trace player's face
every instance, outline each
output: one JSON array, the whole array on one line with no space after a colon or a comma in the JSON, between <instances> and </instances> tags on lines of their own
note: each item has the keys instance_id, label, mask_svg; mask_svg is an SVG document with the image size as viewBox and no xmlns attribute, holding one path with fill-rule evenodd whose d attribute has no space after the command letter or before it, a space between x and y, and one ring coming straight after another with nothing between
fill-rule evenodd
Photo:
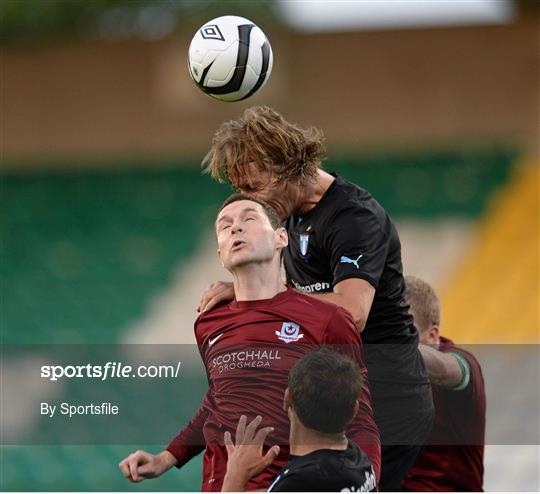
<instances>
[{"instance_id":1,"label":"player's face","mask_svg":"<svg viewBox=\"0 0 540 494\"><path fill-rule=\"evenodd\" d=\"M216 221L216 232L218 244L218 252L224 267L230 271L236 268L249 263L265 263L279 257L281 249L287 245L287 236L285 231L282 227L274 230L261 205L249 200L241 200L230 204L221 210Z\"/></svg>"},{"instance_id":2,"label":"player's face","mask_svg":"<svg viewBox=\"0 0 540 494\"><path fill-rule=\"evenodd\" d=\"M281 219L284 220L291 216L301 201L301 188L292 180L280 180L269 171L259 170L255 163L251 163L246 166L247 173L237 179L237 183L232 184L237 190L243 193L248 194L270 205L278 214Z\"/></svg>"}]
</instances>

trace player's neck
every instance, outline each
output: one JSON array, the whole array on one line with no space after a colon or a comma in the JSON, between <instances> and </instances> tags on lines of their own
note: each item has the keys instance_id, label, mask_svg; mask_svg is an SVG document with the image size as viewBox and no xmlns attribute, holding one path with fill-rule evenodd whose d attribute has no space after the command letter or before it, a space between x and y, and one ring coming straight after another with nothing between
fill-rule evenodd
<instances>
[{"instance_id":1,"label":"player's neck","mask_svg":"<svg viewBox=\"0 0 540 494\"><path fill-rule=\"evenodd\" d=\"M272 298L279 293L287 289L281 278L281 272L274 265L260 264L247 264L238 269L233 273L234 283L235 297L237 301L244 301L263 300Z\"/></svg>"},{"instance_id":2,"label":"player's neck","mask_svg":"<svg viewBox=\"0 0 540 494\"><path fill-rule=\"evenodd\" d=\"M303 187L304 193L296 212L298 214L304 214L315 207L316 205L322 198L330 186L336 178L324 171L320 169L312 180L308 180Z\"/></svg>"},{"instance_id":3,"label":"player's neck","mask_svg":"<svg viewBox=\"0 0 540 494\"><path fill-rule=\"evenodd\" d=\"M318 450L324 449L341 450L346 450L348 446L348 441L344 433L331 434L319 432L308 428L299 423L291 424L290 439L290 455L303 456Z\"/></svg>"}]
</instances>

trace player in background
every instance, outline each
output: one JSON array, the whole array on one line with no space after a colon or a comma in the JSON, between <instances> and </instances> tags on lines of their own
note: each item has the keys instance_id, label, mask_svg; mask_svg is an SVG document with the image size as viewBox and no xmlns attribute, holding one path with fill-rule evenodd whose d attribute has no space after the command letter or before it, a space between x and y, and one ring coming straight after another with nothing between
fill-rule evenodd
<instances>
[{"instance_id":1,"label":"player in background","mask_svg":"<svg viewBox=\"0 0 540 494\"><path fill-rule=\"evenodd\" d=\"M361 388L361 377L355 364L348 358L326 348L322 348L303 357L297 361L289 374L288 387L285 393L283 405L290 419L290 455L287 463L271 484L269 492L363 492L376 491L376 477L371 463L363 451L345 435L346 426L357 413L358 403L357 398ZM223 485L223 491L244 491L248 481L266 468L272 460L276 450L263 454L263 443L270 429L256 429L261 419L257 418L246 427L246 416L239 420L234 443L229 432L225 433L225 442L228 454L227 471Z\"/></svg>"},{"instance_id":2,"label":"player in background","mask_svg":"<svg viewBox=\"0 0 540 494\"><path fill-rule=\"evenodd\" d=\"M427 444L422 450L414 466L405 479L404 486L407 490L418 491L483 491L483 466L486 402L483 377L479 363L472 354L454 345L452 341L439 335L440 321L440 305L437 295L431 286L422 280L412 276L406 276L406 298L420 334L420 348L432 383L435 408L435 422Z\"/></svg>"},{"instance_id":3,"label":"player in background","mask_svg":"<svg viewBox=\"0 0 540 494\"><path fill-rule=\"evenodd\" d=\"M173 466L181 467L204 449L202 491L220 491L226 470L227 453L223 440L224 432L235 430L240 416L254 417L258 415L264 417L263 427L274 427L268 438L272 444L283 445L279 455L271 465L248 483L247 490L266 489L288 459L289 418L283 408L283 398L288 382L289 371L298 359L322 345L330 345L351 358L356 363L362 382L357 413L347 428L347 435L361 447L370 459L378 476L380 471L380 438L372 414L370 394L359 335L353 317L341 307L309 297L285 286L281 278L281 254L288 241L286 230L282 227L278 216L268 205L247 196L237 194L230 197L221 208L215 223L219 256L225 268L233 274L236 299L201 314L195 323L196 340L206 368L209 389L197 414L159 456L139 450L120 463L121 470L128 479L135 482L160 475ZM334 388L334 393L339 394L342 390Z\"/></svg>"},{"instance_id":4,"label":"player in background","mask_svg":"<svg viewBox=\"0 0 540 494\"><path fill-rule=\"evenodd\" d=\"M405 286L402 273L401 248L398 233L386 211L366 190L320 168L324 153L322 133L314 129L304 129L285 120L279 113L268 107L255 107L246 110L240 119L223 123L214 136L211 148L204 161L206 171L216 180L230 182L234 188L254 196L270 204L285 222L289 239L283 258L288 283L317 299L332 302L348 310L353 316L361 334L372 393L374 411L382 442L382 471L380 490L400 490L402 481L414 462L431 429L433 417L433 405L430 385L418 347L418 335L404 299ZM201 297L200 310L207 311L221 301L234 299L234 286L217 281Z\"/></svg>"}]
</instances>

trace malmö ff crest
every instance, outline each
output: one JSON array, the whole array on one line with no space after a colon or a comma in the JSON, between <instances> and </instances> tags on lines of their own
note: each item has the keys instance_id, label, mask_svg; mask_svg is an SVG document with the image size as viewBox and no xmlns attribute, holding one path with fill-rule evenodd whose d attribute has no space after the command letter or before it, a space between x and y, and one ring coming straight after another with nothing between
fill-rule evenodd
<instances>
[{"instance_id":1,"label":"malm\u00f6 ff crest","mask_svg":"<svg viewBox=\"0 0 540 494\"><path fill-rule=\"evenodd\" d=\"M300 234L299 238L299 242L300 250L302 256L306 256L308 250L309 238L309 234L307 233L305 234Z\"/></svg>"}]
</instances>

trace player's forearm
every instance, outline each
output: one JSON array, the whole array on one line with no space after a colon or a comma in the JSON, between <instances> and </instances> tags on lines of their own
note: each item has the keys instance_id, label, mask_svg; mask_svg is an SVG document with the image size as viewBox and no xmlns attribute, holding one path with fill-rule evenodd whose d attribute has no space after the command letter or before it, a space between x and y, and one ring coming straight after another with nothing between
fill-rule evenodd
<instances>
[{"instance_id":1,"label":"player's forearm","mask_svg":"<svg viewBox=\"0 0 540 494\"><path fill-rule=\"evenodd\" d=\"M176 460L175 466L179 468L185 464L202 451L205 447L205 441L203 433L203 428L206 416L206 412L202 406L189 423L169 444L166 449Z\"/></svg>"},{"instance_id":2,"label":"player's forearm","mask_svg":"<svg viewBox=\"0 0 540 494\"><path fill-rule=\"evenodd\" d=\"M184 428L169 444L165 450L171 453L176 459L176 466L180 468L192 458L200 453L205 447L205 440L203 432L204 425L208 414L206 406L208 402L210 389L205 396L200 408Z\"/></svg>"},{"instance_id":3,"label":"player's forearm","mask_svg":"<svg viewBox=\"0 0 540 494\"><path fill-rule=\"evenodd\" d=\"M192 458L196 456L200 453L205 449L205 445L188 445L178 444L175 442L176 438L167 446L166 451L175 459L173 465L179 468L189 462Z\"/></svg>"},{"instance_id":4,"label":"player's forearm","mask_svg":"<svg viewBox=\"0 0 540 494\"><path fill-rule=\"evenodd\" d=\"M420 344L419 349L425 364L429 379L433 384L450 388L457 386L462 379L463 375L460 367L455 357L450 354L445 354L427 345Z\"/></svg>"},{"instance_id":5,"label":"player's forearm","mask_svg":"<svg viewBox=\"0 0 540 494\"><path fill-rule=\"evenodd\" d=\"M324 293L306 293L307 295L336 304L350 312L360 333L363 331L365 327L369 310L367 314L362 309L357 302L353 302L350 298L342 294L334 292L328 292Z\"/></svg>"}]
</instances>

